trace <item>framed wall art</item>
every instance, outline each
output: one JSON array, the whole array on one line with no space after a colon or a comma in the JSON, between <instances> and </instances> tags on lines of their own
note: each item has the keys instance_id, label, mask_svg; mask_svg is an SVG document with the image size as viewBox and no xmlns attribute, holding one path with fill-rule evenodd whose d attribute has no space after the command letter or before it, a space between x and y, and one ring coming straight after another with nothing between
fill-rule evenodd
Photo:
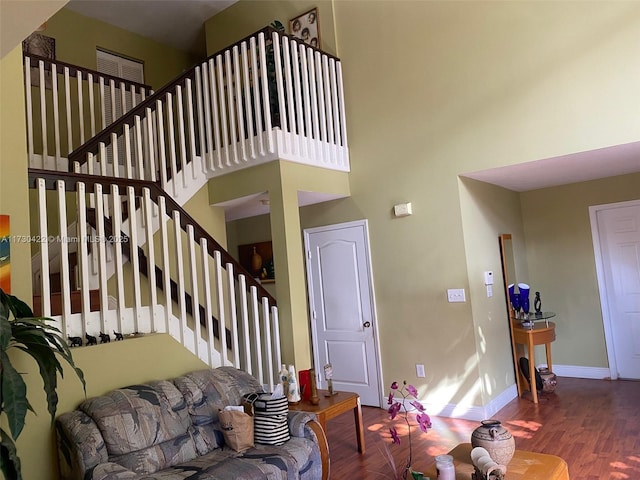
<instances>
[{"instance_id":1,"label":"framed wall art","mask_svg":"<svg viewBox=\"0 0 640 480\"><path fill-rule=\"evenodd\" d=\"M291 35L303 41L304 43L317 48L320 48L320 35L318 11L317 7L310 10L296 17L292 18L289 22L289 30Z\"/></svg>"},{"instance_id":2,"label":"framed wall art","mask_svg":"<svg viewBox=\"0 0 640 480\"><path fill-rule=\"evenodd\" d=\"M11 277L10 254L10 217L7 215L0 215L0 288L6 293L11 293Z\"/></svg>"},{"instance_id":3,"label":"framed wall art","mask_svg":"<svg viewBox=\"0 0 640 480\"><path fill-rule=\"evenodd\" d=\"M31 33L23 42L23 53L40 56L54 61L56 57L55 44L55 39L38 33Z\"/></svg>"}]
</instances>

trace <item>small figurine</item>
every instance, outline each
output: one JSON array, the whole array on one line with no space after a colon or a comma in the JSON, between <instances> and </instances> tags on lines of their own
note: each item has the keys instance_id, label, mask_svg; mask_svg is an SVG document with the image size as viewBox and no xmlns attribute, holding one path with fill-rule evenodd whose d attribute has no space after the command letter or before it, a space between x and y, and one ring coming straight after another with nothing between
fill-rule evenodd
<instances>
[{"instance_id":1,"label":"small figurine","mask_svg":"<svg viewBox=\"0 0 640 480\"><path fill-rule=\"evenodd\" d=\"M535 292L534 305L535 313L537 314L541 314L542 310L541 309L541 303L540 292Z\"/></svg>"},{"instance_id":2,"label":"small figurine","mask_svg":"<svg viewBox=\"0 0 640 480\"><path fill-rule=\"evenodd\" d=\"M115 337L115 341L119 341L123 340L123 334L115 331L115 329L113 332Z\"/></svg>"},{"instance_id":3,"label":"small figurine","mask_svg":"<svg viewBox=\"0 0 640 480\"><path fill-rule=\"evenodd\" d=\"M100 332L99 335L100 339L100 343L109 343L110 341L110 337L108 333L107 334Z\"/></svg>"},{"instance_id":4,"label":"small figurine","mask_svg":"<svg viewBox=\"0 0 640 480\"><path fill-rule=\"evenodd\" d=\"M82 346L82 341L81 337L73 336L68 336L68 339L70 343L70 347L78 347Z\"/></svg>"},{"instance_id":5,"label":"small figurine","mask_svg":"<svg viewBox=\"0 0 640 480\"><path fill-rule=\"evenodd\" d=\"M86 332L85 336L87 340L87 346L96 345L97 345L97 338L94 336L90 335L87 333Z\"/></svg>"}]
</instances>

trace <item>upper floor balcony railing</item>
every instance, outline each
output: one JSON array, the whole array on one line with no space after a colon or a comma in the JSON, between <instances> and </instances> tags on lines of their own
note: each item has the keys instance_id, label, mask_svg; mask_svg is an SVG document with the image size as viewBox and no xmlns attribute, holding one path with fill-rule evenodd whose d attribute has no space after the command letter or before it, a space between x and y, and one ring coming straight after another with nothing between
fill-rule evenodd
<instances>
[{"instance_id":1,"label":"upper floor balcony railing","mask_svg":"<svg viewBox=\"0 0 640 480\"><path fill-rule=\"evenodd\" d=\"M78 171L161 182L164 189L169 191L167 183L181 176L184 184L201 172L210 178L264 162L281 159L348 172L349 165L341 63L339 59L268 27L209 57L140 103L134 103L127 112L69 154L69 168ZM46 106L41 102L41 118L47 117Z\"/></svg>"}]
</instances>

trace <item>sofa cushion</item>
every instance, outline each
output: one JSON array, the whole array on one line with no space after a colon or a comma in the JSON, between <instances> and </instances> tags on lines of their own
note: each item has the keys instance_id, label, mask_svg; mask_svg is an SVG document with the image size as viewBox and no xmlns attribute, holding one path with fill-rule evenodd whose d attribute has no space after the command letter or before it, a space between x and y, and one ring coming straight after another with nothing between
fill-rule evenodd
<instances>
[{"instance_id":1,"label":"sofa cushion","mask_svg":"<svg viewBox=\"0 0 640 480\"><path fill-rule=\"evenodd\" d=\"M253 377L245 372L232 367L218 367L220 368L195 371L173 380L175 385L184 397L193 426L191 432L199 455L203 455L223 445L223 436L218 417L218 411L228 405L240 405L244 394L262 391L260 383Z\"/></svg>"},{"instance_id":2,"label":"sofa cushion","mask_svg":"<svg viewBox=\"0 0 640 480\"><path fill-rule=\"evenodd\" d=\"M171 382L161 381L143 385L135 385L113 391L103 396L92 398L82 403L80 407L96 424L103 438L110 461L120 464L137 473L152 473L178 463L187 461L197 456L194 441L189 432L190 420L185 401L181 394Z\"/></svg>"},{"instance_id":3,"label":"sofa cushion","mask_svg":"<svg viewBox=\"0 0 640 480\"><path fill-rule=\"evenodd\" d=\"M316 450L311 439L293 438L283 446L259 445L240 454L228 448L220 448L186 462L155 473L151 476L145 478L145 480L181 480L191 478L203 480L317 480L321 478L321 464L315 457Z\"/></svg>"}]
</instances>

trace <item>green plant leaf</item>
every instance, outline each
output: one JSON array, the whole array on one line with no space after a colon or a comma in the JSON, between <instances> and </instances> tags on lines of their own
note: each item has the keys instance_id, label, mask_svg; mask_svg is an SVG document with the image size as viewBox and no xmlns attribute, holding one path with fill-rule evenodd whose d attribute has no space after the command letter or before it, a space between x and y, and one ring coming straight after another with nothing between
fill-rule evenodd
<instances>
[{"instance_id":1,"label":"green plant leaf","mask_svg":"<svg viewBox=\"0 0 640 480\"><path fill-rule=\"evenodd\" d=\"M58 396L56 391L57 383L57 377L56 370L62 370L62 369L52 350L47 346L32 344L27 347L17 346L17 348L31 355L38 364L40 372L42 378L47 399L47 404L48 410L51 416L51 422L54 423L58 400Z\"/></svg>"},{"instance_id":2,"label":"green plant leaf","mask_svg":"<svg viewBox=\"0 0 640 480\"><path fill-rule=\"evenodd\" d=\"M9 310L4 304L0 304L0 351L6 351L11 340L12 333L11 324L8 319Z\"/></svg>"},{"instance_id":3,"label":"green plant leaf","mask_svg":"<svg viewBox=\"0 0 640 480\"><path fill-rule=\"evenodd\" d=\"M0 359L2 363L2 381L1 385L2 401L2 410L6 413L12 437L16 440L23 429L27 410L30 406L26 396L26 385L20 374L18 373L10 362L6 353L3 350L0 354Z\"/></svg>"},{"instance_id":4,"label":"green plant leaf","mask_svg":"<svg viewBox=\"0 0 640 480\"><path fill-rule=\"evenodd\" d=\"M30 307L24 302L16 297L12 295L7 294L0 289L0 303L7 306L11 311L16 319L20 318L29 317L34 317L33 313Z\"/></svg>"},{"instance_id":5,"label":"green plant leaf","mask_svg":"<svg viewBox=\"0 0 640 480\"><path fill-rule=\"evenodd\" d=\"M21 471L21 465L19 457L17 455L15 444L11 438L4 430L0 428L0 472L2 472L6 480L22 480Z\"/></svg>"}]
</instances>

